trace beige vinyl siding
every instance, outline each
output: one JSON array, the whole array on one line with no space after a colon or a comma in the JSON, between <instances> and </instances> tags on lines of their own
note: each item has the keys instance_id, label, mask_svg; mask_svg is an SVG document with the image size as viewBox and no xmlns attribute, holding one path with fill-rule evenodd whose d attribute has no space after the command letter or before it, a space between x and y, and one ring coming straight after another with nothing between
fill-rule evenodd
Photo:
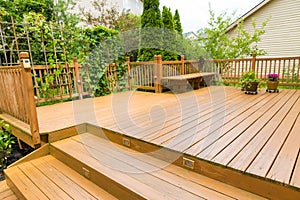
<instances>
[{"instance_id":1,"label":"beige vinyl siding","mask_svg":"<svg viewBox=\"0 0 300 200\"><path fill-rule=\"evenodd\" d=\"M252 18L256 19L256 23L259 28L263 21L268 18L271 17L266 28L266 33L262 36L261 40L258 44L259 48L265 49L268 54L265 56L273 57L300 56L300 0L272 0L262 7L247 18L245 20L245 26L248 31L253 30L252 25ZM227 33L230 35L234 34L233 30Z\"/></svg>"}]
</instances>

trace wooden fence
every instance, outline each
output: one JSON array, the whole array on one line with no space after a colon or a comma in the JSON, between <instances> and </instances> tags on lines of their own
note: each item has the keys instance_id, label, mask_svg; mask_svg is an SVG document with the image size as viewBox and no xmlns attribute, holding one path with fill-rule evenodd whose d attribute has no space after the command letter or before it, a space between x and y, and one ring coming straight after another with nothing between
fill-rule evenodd
<instances>
[{"instance_id":1,"label":"wooden fence","mask_svg":"<svg viewBox=\"0 0 300 200\"><path fill-rule=\"evenodd\" d=\"M202 72L216 72L225 84L239 84L242 76L245 72L252 70L256 72L257 78L261 79L262 84L266 83L268 74L279 74L279 85L284 86L300 86L300 74L299 70L300 61L300 57L291 57L269 58L257 58L255 55L251 58L228 59L188 60L184 60L184 56L182 56L180 61L162 61L160 56L155 56L154 61L148 62L131 62L127 59L128 70L130 75L130 87L137 88L156 90L159 85L165 85L161 81L162 77L174 76Z\"/></svg>"},{"instance_id":2,"label":"wooden fence","mask_svg":"<svg viewBox=\"0 0 300 200\"><path fill-rule=\"evenodd\" d=\"M29 58L28 53L20 53L20 65L18 66L0 67L0 87L1 91L0 106L0 114L7 114L25 123L30 125L30 130L32 138L33 145L36 145L40 144L40 137L37 116L35 104L33 87L31 70L29 66L29 68L25 68L22 61Z\"/></svg>"}]
</instances>

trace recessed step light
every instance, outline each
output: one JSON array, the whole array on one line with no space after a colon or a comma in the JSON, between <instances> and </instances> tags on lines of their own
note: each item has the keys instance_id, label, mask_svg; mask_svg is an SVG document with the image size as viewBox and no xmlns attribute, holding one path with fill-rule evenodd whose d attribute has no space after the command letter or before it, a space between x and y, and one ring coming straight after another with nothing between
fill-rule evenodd
<instances>
[{"instance_id":1,"label":"recessed step light","mask_svg":"<svg viewBox=\"0 0 300 200\"><path fill-rule=\"evenodd\" d=\"M195 161L192 160L187 158L183 158L183 165L188 168L193 169L194 169L194 167Z\"/></svg>"},{"instance_id":2,"label":"recessed step light","mask_svg":"<svg viewBox=\"0 0 300 200\"><path fill-rule=\"evenodd\" d=\"M130 147L131 145L130 140L126 138L121 139L123 140L123 145L127 147Z\"/></svg>"}]
</instances>

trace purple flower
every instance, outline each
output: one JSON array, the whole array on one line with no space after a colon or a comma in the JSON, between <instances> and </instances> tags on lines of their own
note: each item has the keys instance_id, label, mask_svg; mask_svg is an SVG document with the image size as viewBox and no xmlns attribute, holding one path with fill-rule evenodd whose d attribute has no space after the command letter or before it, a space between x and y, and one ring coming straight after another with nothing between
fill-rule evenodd
<instances>
[{"instance_id":1,"label":"purple flower","mask_svg":"<svg viewBox=\"0 0 300 200\"><path fill-rule=\"evenodd\" d=\"M268 76L267 74L268 78L279 78L279 74L268 74Z\"/></svg>"}]
</instances>

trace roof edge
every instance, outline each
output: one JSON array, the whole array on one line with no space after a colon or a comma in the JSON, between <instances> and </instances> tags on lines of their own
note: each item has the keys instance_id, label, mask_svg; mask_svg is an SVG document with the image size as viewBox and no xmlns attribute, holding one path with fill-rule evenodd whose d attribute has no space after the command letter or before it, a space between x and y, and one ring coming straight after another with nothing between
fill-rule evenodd
<instances>
[{"instance_id":1,"label":"roof edge","mask_svg":"<svg viewBox=\"0 0 300 200\"><path fill-rule=\"evenodd\" d=\"M244 20L250 16L263 7L271 1L273 0L264 0L262 1L258 4L255 6L250 10L240 17L234 22L230 25L227 27L226 32L226 33L228 32L237 26L237 24L243 20Z\"/></svg>"}]
</instances>

